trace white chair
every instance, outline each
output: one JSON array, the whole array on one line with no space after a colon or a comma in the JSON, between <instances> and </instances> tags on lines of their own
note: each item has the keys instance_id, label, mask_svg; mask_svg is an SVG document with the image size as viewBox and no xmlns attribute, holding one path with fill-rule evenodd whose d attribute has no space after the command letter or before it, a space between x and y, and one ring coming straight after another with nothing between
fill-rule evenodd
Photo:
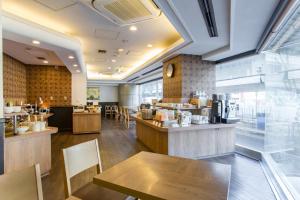
<instances>
[{"instance_id":1,"label":"white chair","mask_svg":"<svg viewBox=\"0 0 300 200\"><path fill-rule=\"evenodd\" d=\"M103 200L126 199L126 195L115 191L111 190L95 185L90 182L86 184L82 187L75 191L72 191L71 179L83 172L93 167L97 166L97 171L94 175L102 172L101 158L100 157L98 143L97 139L96 139L76 145L63 149L63 155L64 159L66 182L65 180L66 192L66 199L72 195L79 198L84 199L90 200L99 199Z\"/></svg>"},{"instance_id":2,"label":"white chair","mask_svg":"<svg viewBox=\"0 0 300 200\"><path fill-rule=\"evenodd\" d=\"M7 200L20 200L18 199L27 200L43 200L42 186L41 182L40 169L39 164L34 165L34 166L17 171L11 172L0 176L0 199Z\"/></svg>"}]
</instances>

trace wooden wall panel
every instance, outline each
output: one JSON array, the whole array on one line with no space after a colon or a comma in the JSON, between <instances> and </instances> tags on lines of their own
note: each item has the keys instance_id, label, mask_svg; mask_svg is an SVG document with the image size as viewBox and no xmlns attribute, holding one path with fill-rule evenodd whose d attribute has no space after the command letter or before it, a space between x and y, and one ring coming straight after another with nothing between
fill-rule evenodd
<instances>
[{"instance_id":1,"label":"wooden wall panel","mask_svg":"<svg viewBox=\"0 0 300 200\"><path fill-rule=\"evenodd\" d=\"M3 54L3 86L4 100L6 103L11 101L14 103L20 103L21 101L25 103L27 98L26 93L26 66L22 63L6 54Z\"/></svg>"},{"instance_id":2,"label":"wooden wall panel","mask_svg":"<svg viewBox=\"0 0 300 200\"><path fill-rule=\"evenodd\" d=\"M178 100L180 103L182 96L182 56L177 56L168 61L163 64L163 95L165 100L169 99L177 102ZM167 77L167 66L170 64L174 64L175 66L173 76L172 78Z\"/></svg>"},{"instance_id":3,"label":"wooden wall panel","mask_svg":"<svg viewBox=\"0 0 300 200\"><path fill-rule=\"evenodd\" d=\"M27 65L27 98L29 103L35 103L39 97L42 97L43 101L51 106L67 106L71 105L71 74L66 67L62 66L49 66Z\"/></svg>"}]
</instances>

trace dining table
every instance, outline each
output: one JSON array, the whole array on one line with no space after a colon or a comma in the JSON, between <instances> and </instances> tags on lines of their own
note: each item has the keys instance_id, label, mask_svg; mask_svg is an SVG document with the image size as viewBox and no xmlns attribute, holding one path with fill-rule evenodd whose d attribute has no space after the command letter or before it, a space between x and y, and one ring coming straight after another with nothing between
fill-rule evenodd
<instances>
[{"instance_id":1,"label":"dining table","mask_svg":"<svg viewBox=\"0 0 300 200\"><path fill-rule=\"evenodd\" d=\"M231 173L231 166L207 161L188 159L143 151L117 164L94 177L93 181L96 185L120 192L131 196L145 200L160 200L164 199L177 200L182 200L186 199L193 200L224 200L228 198Z\"/></svg>"}]
</instances>

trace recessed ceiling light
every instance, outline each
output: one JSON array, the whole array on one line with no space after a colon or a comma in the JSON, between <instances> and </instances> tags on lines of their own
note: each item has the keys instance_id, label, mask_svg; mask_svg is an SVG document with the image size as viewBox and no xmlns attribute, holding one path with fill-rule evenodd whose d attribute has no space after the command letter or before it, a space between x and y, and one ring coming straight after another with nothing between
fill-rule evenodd
<instances>
[{"instance_id":1,"label":"recessed ceiling light","mask_svg":"<svg viewBox=\"0 0 300 200\"><path fill-rule=\"evenodd\" d=\"M109 71L111 68L112 67L108 67Z\"/></svg>"},{"instance_id":2,"label":"recessed ceiling light","mask_svg":"<svg viewBox=\"0 0 300 200\"><path fill-rule=\"evenodd\" d=\"M118 50L119 52L123 52L125 50L123 48L119 48Z\"/></svg>"},{"instance_id":3,"label":"recessed ceiling light","mask_svg":"<svg viewBox=\"0 0 300 200\"><path fill-rule=\"evenodd\" d=\"M114 63L117 61L114 59L110 60Z\"/></svg>"},{"instance_id":4,"label":"recessed ceiling light","mask_svg":"<svg viewBox=\"0 0 300 200\"><path fill-rule=\"evenodd\" d=\"M74 59L74 56L71 55L67 57L70 59Z\"/></svg>"},{"instance_id":5,"label":"recessed ceiling light","mask_svg":"<svg viewBox=\"0 0 300 200\"><path fill-rule=\"evenodd\" d=\"M49 62L46 60L43 61L44 64L48 64Z\"/></svg>"},{"instance_id":6,"label":"recessed ceiling light","mask_svg":"<svg viewBox=\"0 0 300 200\"><path fill-rule=\"evenodd\" d=\"M137 31L137 27L135 26L130 26L129 30L132 31Z\"/></svg>"},{"instance_id":7,"label":"recessed ceiling light","mask_svg":"<svg viewBox=\"0 0 300 200\"><path fill-rule=\"evenodd\" d=\"M38 44L36 45L40 44L40 41L36 40L35 40L32 41L33 44Z\"/></svg>"},{"instance_id":8,"label":"recessed ceiling light","mask_svg":"<svg viewBox=\"0 0 300 200\"><path fill-rule=\"evenodd\" d=\"M78 65L77 64L73 64L73 67L77 67Z\"/></svg>"},{"instance_id":9,"label":"recessed ceiling light","mask_svg":"<svg viewBox=\"0 0 300 200\"><path fill-rule=\"evenodd\" d=\"M77 70L75 71L79 73L80 71L81 70Z\"/></svg>"},{"instance_id":10,"label":"recessed ceiling light","mask_svg":"<svg viewBox=\"0 0 300 200\"><path fill-rule=\"evenodd\" d=\"M146 46L150 48L154 46L152 44L148 44L148 45Z\"/></svg>"}]
</instances>

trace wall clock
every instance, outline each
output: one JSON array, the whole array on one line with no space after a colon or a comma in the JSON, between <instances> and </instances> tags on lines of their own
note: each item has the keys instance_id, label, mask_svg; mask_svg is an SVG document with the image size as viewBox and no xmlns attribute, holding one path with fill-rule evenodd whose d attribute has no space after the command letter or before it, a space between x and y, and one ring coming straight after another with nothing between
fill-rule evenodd
<instances>
[{"instance_id":1,"label":"wall clock","mask_svg":"<svg viewBox=\"0 0 300 200\"><path fill-rule=\"evenodd\" d=\"M174 72L175 64L168 64L167 69L167 77L169 77L169 78L173 76Z\"/></svg>"}]
</instances>

